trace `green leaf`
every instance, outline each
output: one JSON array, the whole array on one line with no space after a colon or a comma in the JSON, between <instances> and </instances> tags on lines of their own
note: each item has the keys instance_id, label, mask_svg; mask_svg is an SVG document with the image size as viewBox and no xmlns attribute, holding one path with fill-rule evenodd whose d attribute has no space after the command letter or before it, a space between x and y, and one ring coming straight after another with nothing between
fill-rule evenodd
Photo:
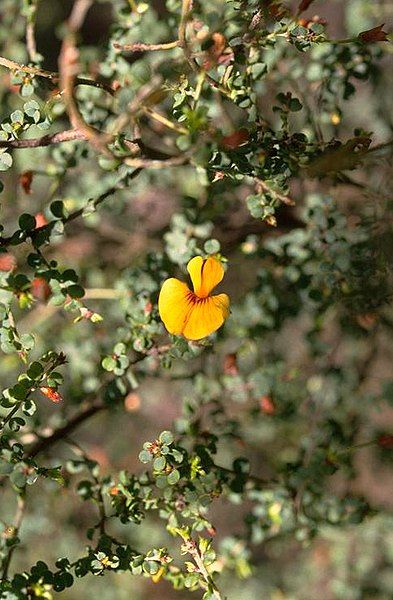
<instances>
[{"instance_id":1,"label":"green leaf","mask_svg":"<svg viewBox=\"0 0 393 600\"><path fill-rule=\"evenodd\" d=\"M146 464L152 461L153 456L152 455L149 451L145 450L142 450L139 454L139 459L142 463Z\"/></svg>"},{"instance_id":2,"label":"green leaf","mask_svg":"<svg viewBox=\"0 0 393 600\"><path fill-rule=\"evenodd\" d=\"M24 120L24 115L22 111L18 110L11 112L10 118L12 123L18 123L22 124Z\"/></svg>"},{"instance_id":3,"label":"green leaf","mask_svg":"<svg viewBox=\"0 0 393 600\"><path fill-rule=\"evenodd\" d=\"M44 368L41 363L40 363L36 361L32 363L31 364L27 371L27 376L28 374L29 378L35 380L35 379L39 379L42 374L44 370Z\"/></svg>"},{"instance_id":4,"label":"green leaf","mask_svg":"<svg viewBox=\"0 0 393 600\"><path fill-rule=\"evenodd\" d=\"M160 434L159 439L159 441L163 444L169 445L173 443L174 439L174 438L173 434L169 431L164 431Z\"/></svg>"},{"instance_id":5,"label":"green leaf","mask_svg":"<svg viewBox=\"0 0 393 600\"><path fill-rule=\"evenodd\" d=\"M204 249L207 254L215 254L219 252L221 247L219 241L215 239L211 239L206 241L204 245Z\"/></svg>"},{"instance_id":6,"label":"green leaf","mask_svg":"<svg viewBox=\"0 0 393 600\"><path fill-rule=\"evenodd\" d=\"M85 291L82 286L75 284L74 284L67 287L67 292L71 297L72 298L76 299L81 298L85 295Z\"/></svg>"},{"instance_id":7,"label":"green leaf","mask_svg":"<svg viewBox=\"0 0 393 600\"><path fill-rule=\"evenodd\" d=\"M10 395L16 400L21 401L25 399L28 392L28 389L21 383L17 383L11 388L9 390Z\"/></svg>"},{"instance_id":8,"label":"green leaf","mask_svg":"<svg viewBox=\"0 0 393 600\"><path fill-rule=\"evenodd\" d=\"M27 482L27 477L25 473L18 469L15 469L11 475L10 474L10 479L13 484L18 488L20 489L24 488Z\"/></svg>"},{"instance_id":9,"label":"green leaf","mask_svg":"<svg viewBox=\"0 0 393 600\"><path fill-rule=\"evenodd\" d=\"M24 231L30 231L35 229L36 227L36 220L34 216L27 213L25 213L20 216L19 221L19 227Z\"/></svg>"},{"instance_id":10,"label":"green leaf","mask_svg":"<svg viewBox=\"0 0 393 600\"><path fill-rule=\"evenodd\" d=\"M180 477L180 472L176 469L174 469L167 477L168 484L170 485L174 485L179 481Z\"/></svg>"},{"instance_id":11,"label":"green leaf","mask_svg":"<svg viewBox=\"0 0 393 600\"><path fill-rule=\"evenodd\" d=\"M12 464L2 461L0 463L0 475L8 475L14 470L14 466Z\"/></svg>"},{"instance_id":12,"label":"green leaf","mask_svg":"<svg viewBox=\"0 0 393 600\"><path fill-rule=\"evenodd\" d=\"M117 360L110 356L106 356L102 361L102 366L105 370L110 372L114 370L115 369L117 365Z\"/></svg>"},{"instance_id":13,"label":"green leaf","mask_svg":"<svg viewBox=\"0 0 393 600\"><path fill-rule=\"evenodd\" d=\"M26 352L27 351L31 350L34 346L35 344L35 340L32 334L24 334L20 336L20 340L23 348Z\"/></svg>"},{"instance_id":14,"label":"green leaf","mask_svg":"<svg viewBox=\"0 0 393 600\"><path fill-rule=\"evenodd\" d=\"M162 471L165 469L166 465L166 461L165 457L161 456L160 456L156 458L153 463L153 466L156 471Z\"/></svg>"},{"instance_id":15,"label":"green leaf","mask_svg":"<svg viewBox=\"0 0 393 600\"><path fill-rule=\"evenodd\" d=\"M68 213L65 208L63 202L59 200L55 200L57 201L52 202L50 206L50 209L53 215L58 218L62 219L67 217Z\"/></svg>"},{"instance_id":16,"label":"green leaf","mask_svg":"<svg viewBox=\"0 0 393 600\"><path fill-rule=\"evenodd\" d=\"M24 113L25 112L28 116L32 117L34 116L36 112L40 110L40 106L37 101L33 100L31 100L23 104Z\"/></svg>"},{"instance_id":17,"label":"green leaf","mask_svg":"<svg viewBox=\"0 0 393 600\"><path fill-rule=\"evenodd\" d=\"M12 156L8 153L7 152L4 152L0 153L0 171L5 171L9 169L12 166L13 162Z\"/></svg>"},{"instance_id":18,"label":"green leaf","mask_svg":"<svg viewBox=\"0 0 393 600\"><path fill-rule=\"evenodd\" d=\"M67 269L62 273L61 274L61 281L64 282L70 281L73 282L77 282L78 280L78 276L74 269Z\"/></svg>"},{"instance_id":19,"label":"green leaf","mask_svg":"<svg viewBox=\"0 0 393 600\"><path fill-rule=\"evenodd\" d=\"M29 399L27 399L22 405L22 409L23 413L29 416L32 416L36 411L36 407L37 409L35 402Z\"/></svg>"},{"instance_id":20,"label":"green leaf","mask_svg":"<svg viewBox=\"0 0 393 600\"><path fill-rule=\"evenodd\" d=\"M303 107L300 101L296 98L291 98L290 102L289 103L289 108L292 112L296 112L300 111Z\"/></svg>"}]
</instances>

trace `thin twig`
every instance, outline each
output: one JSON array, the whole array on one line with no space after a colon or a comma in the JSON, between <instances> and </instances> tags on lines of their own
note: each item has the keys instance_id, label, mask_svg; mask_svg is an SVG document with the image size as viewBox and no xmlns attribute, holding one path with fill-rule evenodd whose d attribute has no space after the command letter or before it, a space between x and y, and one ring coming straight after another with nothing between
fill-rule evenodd
<instances>
[{"instance_id":1,"label":"thin twig","mask_svg":"<svg viewBox=\"0 0 393 600\"><path fill-rule=\"evenodd\" d=\"M105 534L105 522L107 518L106 515L104 498L101 489L99 478L91 474L97 487L97 495L94 499L97 505L98 510L99 514L99 522L97 526L101 534ZM75 454L83 458L87 462L92 462L93 460L89 456L78 443L71 439L67 437L63 439L71 447Z\"/></svg>"},{"instance_id":2,"label":"thin twig","mask_svg":"<svg viewBox=\"0 0 393 600\"><path fill-rule=\"evenodd\" d=\"M84 299L95 300L116 299L123 298L130 295L131 292L124 290L108 288L89 288L85 290Z\"/></svg>"},{"instance_id":3,"label":"thin twig","mask_svg":"<svg viewBox=\"0 0 393 600\"><path fill-rule=\"evenodd\" d=\"M382 143L370 148L367 150L367 154L387 148L392 146L393 144L393 140L389 140L388 142Z\"/></svg>"},{"instance_id":4,"label":"thin twig","mask_svg":"<svg viewBox=\"0 0 393 600\"><path fill-rule=\"evenodd\" d=\"M57 72L48 71L34 66L25 65L0 56L0 65L1 65L13 71L18 71L30 74L34 76L42 77L50 80L57 84L60 80L60 74ZM110 86L103 82L87 79L89 78L77 77L75 79L75 85L87 85L102 89L114 96L115 92Z\"/></svg>"},{"instance_id":5,"label":"thin twig","mask_svg":"<svg viewBox=\"0 0 393 600\"><path fill-rule=\"evenodd\" d=\"M265 192L273 195L283 203L289 206L294 206L295 202L289 197L278 192L274 189L269 186L265 181L257 177L255 179L257 186L258 186Z\"/></svg>"},{"instance_id":6,"label":"thin twig","mask_svg":"<svg viewBox=\"0 0 393 600\"><path fill-rule=\"evenodd\" d=\"M130 174L128 174L122 179L98 197L90 202L91 207L95 208L101 204L105 200L116 192L124 187L126 181L129 181L135 178L142 170L142 168L137 168ZM35 229L33 232L24 232L23 239L21 235L20 241L24 241L30 236L33 240L41 231L47 231L54 226L57 220L53 220L47 224ZM70 214L61 220L65 224L74 220L85 213L86 205ZM6 247L11 244L13 240L13 236L5 237L0 237L0 247Z\"/></svg>"},{"instance_id":7,"label":"thin twig","mask_svg":"<svg viewBox=\"0 0 393 600\"><path fill-rule=\"evenodd\" d=\"M59 65L60 85L63 91L63 96L66 109L72 127L83 132L90 143L96 150L108 156L113 157L107 146L110 140L110 136L102 133L90 125L86 123L80 111L74 95L74 90L76 78L80 67L79 62L79 52L76 46L76 34L82 26L88 10L92 4L93 0L75 0L71 13L67 23L68 32L63 41L59 57Z\"/></svg>"},{"instance_id":8,"label":"thin twig","mask_svg":"<svg viewBox=\"0 0 393 600\"><path fill-rule=\"evenodd\" d=\"M82 26L87 13L94 0L75 0L67 25L69 32L64 38L59 57L59 67L60 81L67 112L72 126L76 129L83 131L92 145L105 154L111 155L106 146L109 140L107 136L86 123L79 109L76 101L74 97L74 89L75 81L79 68L79 52L76 46L75 35Z\"/></svg>"},{"instance_id":9,"label":"thin twig","mask_svg":"<svg viewBox=\"0 0 393 600\"><path fill-rule=\"evenodd\" d=\"M20 403L17 403L12 409L4 418L0 423L0 431L3 430L6 425L11 419L13 416L18 410L20 406Z\"/></svg>"},{"instance_id":10,"label":"thin twig","mask_svg":"<svg viewBox=\"0 0 393 600\"><path fill-rule=\"evenodd\" d=\"M129 157L125 158L123 162L127 165L139 169L145 168L162 169L168 167L177 166L185 164L189 162L190 156L186 154L182 154L184 155L177 156L162 160L151 159L147 158L137 158Z\"/></svg>"},{"instance_id":11,"label":"thin twig","mask_svg":"<svg viewBox=\"0 0 393 600\"><path fill-rule=\"evenodd\" d=\"M26 46L30 61L35 63L37 55L37 50L35 37L34 26L34 21L28 20L26 24Z\"/></svg>"},{"instance_id":12,"label":"thin twig","mask_svg":"<svg viewBox=\"0 0 393 600\"><path fill-rule=\"evenodd\" d=\"M115 192L124 188L124 181L122 180L102 194L90 204L95 208L101 204L105 200L110 196L114 194ZM80 216L85 212L86 207L82 207L69 215L63 221L64 224L74 220ZM128 180L134 179L142 170L142 168L137 168L132 174L127 176Z\"/></svg>"},{"instance_id":13,"label":"thin twig","mask_svg":"<svg viewBox=\"0 0 393 600\"><path fill-rule=\"evenodd\" d=\"M74 415L64 426L54 430L52 432L49 436L40 438L38 441L33 444L27 453L27 458L33 458L38 454L46 450L53 445L67 436L75 429L84 422L100 412L107 409L109 407L101 400L97 400L89 404Z\"/></svg>"},{"instance_id":14,"label":"thin twig","mask_svg":"<svg viewBox=\"0 0 393 600\"><path fill-rule=\"evenodd\" d=\"M179 133L187 135L189 133L187 129L181 126L176 123L174 123L150 107L141 107L142 112L148 115L153 119L162 124L168 128L178 132Z\"/></svg>"},{"instance_id":15,"label":"thin twig","mask_svg":"<svg viewBox=\"0 0 393 600\"><path fill-rule=\"evenodd\" d=\"M19 494L17 500L17 507L14 520L13 531L13 538L17 537L17 535L21 526L25 512L25 501L24 494ZM12 556L17 546L18 545L14 544L9 548L8 554L5 559L3 568L2 581L5 581L7 578Z\"/></svg>"},{"instance_id":16,"label":"thin twig","mask_svg":"<svg viewBox=\"0 0 393 600\"><path fill-rule=\"evenodd\" d=\"M129 44L125 44L113 43L113 47L119 50L124 51L134 52L151 51L156 51L167 50L175 48L180 46L180 40L176 40L172 42L153 44L149 44L141 42L137 42Z\"/></svg>"},{"instance_id":17,"label":"thin twig","mask_svg":"<svg viewBox=\"0 0 393 600\"><path fill-rule=\"evenodd\" d=\"M204 563L196 542L192 539L185 537L180 531L179 533L184 542L184 548L188 554L192 557L197 567L198 571L202 576L205 583L210 592L211 589L212 594L216 600L222 600L222 596L215 583L212 577L208 571Z\"/></svg>"}]
</instances>

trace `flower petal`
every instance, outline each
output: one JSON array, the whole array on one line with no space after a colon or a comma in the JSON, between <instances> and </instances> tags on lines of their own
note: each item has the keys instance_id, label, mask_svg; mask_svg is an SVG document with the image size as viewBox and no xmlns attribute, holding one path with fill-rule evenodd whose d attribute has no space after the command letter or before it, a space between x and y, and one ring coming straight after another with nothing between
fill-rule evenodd
<instances>
[{"instance_id":1,"label":"flower petal","mask_svg":"<svg viewBox=\"0 0 393 600\"><path fill-rule=\"evenodd\" d=\"M187 269L189 273L193 284L194 292L199 298L206 298L210 293L222 280L224 275L224 270L220 261L213 257L210 257L206 259L202 259L202 257L198 256L190 260L187 266Z\"/></svg>"},{"instance_id":2,"label":"flower petal","mask_svg":"<svg viewBox=\"0 0 393 600\"><path fill-rule=\"evenodd\" d=\"M201 299L196 299L187 317L183 332L184 337L191 340L199 340L211 334L220 328L229 314L229 297L225 294L218 295Z\"/></svg>"},{"instance_id":3,"label":"flower petal","mask_svg":"<svg viewBox=\"0 0 393 600\"><path fill-rule=\"evenodd\" d=\"M182 333L189 313L193 305L192 299L193 295L187 285L175 278L170 278L165 281L161 289L158 301L159 314L165 326L169 333L177 335Z\"/></svg>"}]
</instances>

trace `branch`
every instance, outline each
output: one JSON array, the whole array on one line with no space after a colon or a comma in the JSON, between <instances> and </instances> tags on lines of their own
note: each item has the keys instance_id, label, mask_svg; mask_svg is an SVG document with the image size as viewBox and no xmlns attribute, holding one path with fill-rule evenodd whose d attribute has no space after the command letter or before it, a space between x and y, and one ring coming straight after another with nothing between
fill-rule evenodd
<instances>
[{"instance_id":1,"label":"branch","mask_svg":"<svg viewBox=\"0 0 393 600\"><path fill-rule=\"evenodd\" d=\"M8 414L4 417L0 423L0 431L4 429L5 425L10 421L13 416L18 410L20 407L20 403L17 403Z\"/></svg>"},{"instance_id":2,"label":"branch","mask_svg":"<svg viewBox=\"0 0 393 600\"><path fill-rule=\"evenodd\" d=\"M81 424L93 416L102 411L107 409L108 405L104 404L101 400L93 402L72 417L64 426L54 430L52 432L49 436L40 439L35 443L31 447L27 453L27 458L33 458L38 454L44 451L68 435Z\"/></svg>"},{"instance_id":3,"label":"branch","mask_svg":"<svg viewBox=\"0 0 393 600\"><path fill-rule=\"evenodd\" d=\"M93 0L75 0L67 25L70 32L75 33L79 31L82 26L85 19L88 11L93 3Z\"/></svg>"},{"instance_id":4,"label":"branch","mask_svg":"<svg viewBox=\"0 0 393 600\"><path fill-rule=\"evenodd\" d=\"M189 52L187 48L186 31L188 22L192 8L193 0L182 0L182 8L180 21L178 31L179 44L185 52L188 59L189 57Z\"/></svg>"},{"instance_id":5,"label":"branch","mask_svg":"<svg viewBox=\"0 0 393 600\"><path fill-rule=\"evenodd\" d=\"M13 531L13 538L16 538L22 523L23 518L25 513L25 502L24 495L20 494L17 499L17 507L14 520ZM4 560L3 572L2 577L2 581L5 581L7 578L10 565L13 553L16 548L17 544L15 542L9 549L8 554Z\"/></svg>"},{"instance_id":6,"label":"branch","mask_svg":"<svg viewBox=\"0 0 393 600\"><path fill-rule=\"evenodd\" d=\"M129 166L134 167L138 169L146 168L161 169L168 167L177 166L185 164L189 162L190 156L186 154L181 155L173 157L162 160L151 159L147 158L137 158L129 157L124 159L124 163Z\"/></svg>"},{"instance_id":7,"label":"branch","mask_svg":"<svg viewBox=\"0 0 393 600\"><path fill-rule=\"evenodd\" d=\"M54 134L48 134L41 137L22 140L18 139L10 140L0 140L0 148L16 148L20 149L27 148L45 147L54 144L76 140L87 140L86 135L83 131L76 129L69 130L58 132Z\"/></svg>"},{"instance_id":8,"label":"branch","mask_svg":"<svg viewBox=\"0 0 393 600\"><path fill-rule=\"evenodd\" d=\"M60 76L58 72L49 71L32 66L21 64L9 59L0 56L0 64L10 70L24 72L32 75L49 79L56 83L60 82ZM86 78L76 77L75 81L75 85L87 85L102 89L114 96L115 92L107 83L91 80Z\"/></svg>"},{"instance_id":9,"label":"branch","mask_svg":"<svg viewBox=\"0 0 393 600\"><path fill-rule=\"evenodd\" d=\"M148 51L154 51L167 50L175 48L180 46L180 40L176 40L172 42L153 44L149 44L141 42L137 42L123 45L116 42L112 44L114 48L123 51L137 52Z\"/></svg>"},{"instance_id":10,"label":"branch","mask_svg":"<svg viewBox=\"0 0 393 600\"><path fill-rule=\"evenodd\" d=\"M370 148L367 150L367 154L377 151L393 146L393 140L389 140L388 142L382 143Z\"/></svg>"},{"instance_id":11,"label":"branch","mask_svg":"<svg viewBox=\"0 0 393 600\"><path fill-rule=\"evenodd\" d=\"M63 97L67 113L71 124L74 129L80 130L86 135L86 139L90 142L95 149L107 155L112 156L107 147L109 140L107 135L102 133L86 123L80 111L74 96L74 89L76 77L79 70L79 52L76 46L75 39L77 31L81 26L87 11L91 7L92 0L76 0L67 24L69 32L65 37L63 41L59 57L59 63L60 85L63 91Z\"/></svg>"},{"instance_id":12,"label":"branch","mask_svg":"<svg viewBox=\"0 0 393 600\"><path fill-rule=\"evenodd\" d=\"M187 46L186 37L186 28L192 6L193 0L182 0L182 8L178 31L178 39L171 42L152 44L141 42L136 42L128 44L121 44L117 42L112 43L114 48L121 51L139 52L148 51L158 51L167 50L180 47L187 53L186 46Z\"/></svg>"},{"instance_id":13,"label":"branch","mask_svg":"<svg viewBox=\"0 0 393 600\"><path fill-rule=\"evenodd\" d=\"M9 140L0 140L0 148L13 148L20 149L42 147L74 140L88 140L88 138L85 131L78 129L72 129L52 134L48 134L39 138L33 138L22 140L17 139ZM133 154L137 154L141 152L141 145L134 141L127 139L123 139L123 142ZM105 133L105 135L109 141L114 141L115 137ZM154 154L154 150L144 145L143 149Z\"/></svg>"},{"instance_id":14,"label":"branch","mask_svg":"<svg viewBox=\"0 0 393 600\"><path fill-rule=\"evenodd\" d=\"M92 202L92 206L95 208L100 204L106 199L117 191L123 189L124 185L122 180L102 194ZM64 219L62 221L64 224L76 219L84 213L86 207L82 207L69 215ZM142 170L142 168L137 168L129 175L125 179L131 180L135 178ZM49 225L43 225L44 228ZM40 228L34 231L39 231Z\"/></svg>"},{"instance_id":15,"label":"branch","mask_svg":"<svg viewBox=\"0 0 393 600\"><path fill-rule=\"evenodd\" d=\"M296 204L295 203L291 198L287 196L282 194L269 186L265 181L257 177L255 179L257 186L258 187L264 192L271 194L281 201L284 204L289 206L293 206Z\"/></svg>"},{"instance_id":16,"label":"branch","mask_svg":"<svg viewBox=\"0 0 393 600\"><path fill-rule=\"evenodd\" d=\"M72 417L63 427L53 430L49 436L40 439L32 445L26 455L26 458L33 458L38 454L47 449L59 441L69 436L69 434L81 424L103 410L109 409L110 405L106 404L100 399L96 399L89 403ZM146 353L135 352L135 357L131 360L130 365L134 365L142 361L149 356L155 353L161 354L170 349L171 345L165 345L153 348Z\"/></svg>"},{"instance_id":17,"label":"branch","mask_svg":"<svg viewBox=\"0 0 393 600\"><path fill-rule=\"evenodd\" d=\"M26 46L30 61L35 62L37 54L37 50L35 37L34 26L34 21L28 21L26 25Z\"/></svg>"},{"instance_id":18,"label":"branch","mask_svg":"<svg viewBox=\"0 0 393 600\"><path fill-rule=\"evenodd\" d=\"M123 179L118 182L90 203L95 208L107 198L124 187L124 183L133 179L142 171L142 168L136 168L131 174L127 174ZM34 243L35 236L41 232L53 227L58 220L53 220L48 223L29 232L24 232L19 239L19 242L23 242L30 237ZM86 205L70 214L65 218L60 220L64 224L74 220L83 214L86 208ZM14 242L14 236L4 237L0 236L0 247L6 247Z\"/></svg>"},{"instance_id":19,"label":"branch","mask_svg":"<svg viewBox=\"0 0 393 600\"><path fill-rule=\"evenodd\" d=\"M178 534L182 537L184 543L182 547L193 559L197 567L197 569L204 581L208 590L216 600L223 600L219 590L216 585L212 577L208 571L204 563L203 558L198 547L197 543L192 539L184 535L184 533L180 530L178 530Z\"/></svg>"}]
</instances>

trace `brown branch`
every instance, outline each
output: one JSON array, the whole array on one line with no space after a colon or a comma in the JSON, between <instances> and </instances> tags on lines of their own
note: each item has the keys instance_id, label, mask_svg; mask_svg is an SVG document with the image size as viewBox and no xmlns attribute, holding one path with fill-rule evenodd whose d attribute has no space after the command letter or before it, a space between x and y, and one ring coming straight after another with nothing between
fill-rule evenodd
<instances>
[{"instance_id":1,"label":"brown branch","mask_svg":"<svg viewBox=\"0 0 393 600\"><path fill-rule=\"evenodd\" d=\"M100 412L107 409L108 405L104 404L101 400L96 400L74 415L64 426L54 430L52 432L49 436L41 438L31 446L26 455L27 458L33 458L38 454L46 450L50 447L70 434L75 429L84 422Z\"/></svg>"},{"instance_id":2,"label":"brown branch","mask_svg":"<svg viewBox=\"0 0 393 600\"><path fill-rule=\"evenodd\" d=\"M0 140L0 148L14 148L18 149L42 147L74 140L86 140L88 139L84 131L77 129L73 129L54 133L56 134L48 134L39 138L33 138L21 140L17 139L9 140ZM132 153L136 154L140 153L141 149L140 145L132 140L124 139L123 142ZM108 135L110 140L114 140L116 136L109 136L109 134L103 134Z\"/></svg>"},{"instance_id":3,"label":"brown branch","mask_svg":"<svg viewBox=\"0 0 393 600\"><path fill-rule=\"evenodd\" d=\"M79 31L82 26L85 19L88 11L93 3L93 0L75 0L72 10L67 23L67 26L70 32L75 33Z\"/></svg>"},{"instance_id":4,"label":"brown branch","mask_svg":"<svg viewBox=\"0 0 393 600\"><path fill-rule=\"evenodd\" d=\"M92 0L75 0L67 25L69 32L65 37L63 41L59 57L59 71L61 88L63 89L63 95L66 108L72 127L83 132L88 140L101 152L108 154L104 137L92 127L85 122L80 112L74 96L74 92L75 80L79 70L79 53L75 43L75 35L81 27L86 16L87 12L92 4Z\"/></svg>"},{"instance_id":5,"label":"brown branch","mask_svg":"<svg viewBox=\"0 0 393 600\"><path fill-rule=\"evenodd\" d=\"M186 56L188 55L186 34L187 26L190 15L192 8L193 0L182 0L182 8L180 21L178 31L179 45L185 50Z\"/></svg>"},{"instance_id":6,"label":"brown branch","mask_svg":"<svg viewBox=\"0 0 393 600\"><path fill-rule=\"evenodd\" d=\"M82 131L86 138L97 151L112 156L106 146L110 138L105 134L101 134L101 132L86 123L79 109L74 96L74 89L76 76L79 69L79 52L76 47L74 41L74 34L72 33L64 38L59 58L59 65L60 81L66 110L71 124L74 129ZM86 0L77 0L75 7L81 3L85 6Z\"/></svg>"},{"instance_id":7,"label":"brown branch","mask_svg":"<svg viewBox=\"0 0 393 600\"><path fill-rule=\"evenodd\" d=\"M107 198L112 195L117 191L123 188L124 181L130 180L136 177L140 173L142 169L135 169L131 174L125 176L123 180L120 181L98 197L92 201L92 206L95 208ZM30 236L34 242L34 237L42 231L48 231L48 229L54 226L57 220L53 220L45 225L37 228L32 232L24 232L23 242ZM84 213L86 206L73 212L65 218L61 220L64 224L76 219ZM0 247L5 247L11 244L13 240L13 236L7 237L0 237Z\"/></svg>"},{"instance_id":8,"label":"brown branch","mask_svg":"<svg viewBox=\"0 0 393 600\"><path fill-rule=\"evenodd\" d=\"M26 25L26 46L30 61L35 62L37 55L37 50L35 37L34 26L34 21L28 21Z\"/></svg>"},{"instance_id":9,"label":"brown branch","mask_svg":"<svg viewBox=\"0 0 393 600\"><path fill-rule=\"evenodd\" d=\"M157 43L152 44L141 42L136 42L128 44L121 44L117 42L113 42L113 47L118 50L123 51L135 52L168 50L180 47L187 52L186 45L187 47L186 36L186 29L189 17L192 7L193 0L182 0L182 8L178 31L178 39L171 42Z\"/></svg>"},{"instance_id":10,"label":"brown branch","mask_svg":"<svg viewBox=\"0 0 393 600\"><path fill-rule=\"evenodd\" d=\"M140 153L142 149L146 154L145 158L137 158L129 157L124 160L125 164L132 167L141 168L147 167L154 168L164 168L168 166L175 166L187 163L189 159L188 155L174 156L166 155L149 147L131 140L125 139L122 141L133 154ZM0 140L0 148L10 148L21 149L43 147L59 143L76 140L89 140L85 130L76 129L72 129L43 136L39 138L32 138L24 140L15 139L13 140ZM115 135L103 134L110 141L115 140Z\"/></svg>"},{"instance_id":11,"label":"brown branch","mask_svg":"<svg viewBox=\"0 0 393 600\"><path fill-rule=\"evenodd\" d=\"M54 144L76 140L87 140L86 134L82 131L77 129L68 130L46 135L39 138L35 138L20 140L21 139L7 140L0 140L0 148L16 148L20 149L27 148L45 147Z\"/></svg>"},{"instance_id":12,"label":"brown branch","mask_svg":"<svg viewBox=\"0 0 393 600\"><path fill-rule=\"evenodd\" d=\"M30 74L34 76L46 78L56 83L60 82L60 76L58 72L49 71L32 66L24 65L0 56L0 65L5 67L13 71L19 71ZM75 85L87 85L102 89L114 96L115 92L110 86L103 82L91 80L83 77L76 77L75 81Z\"/></svg>"},{"instance_id":13,"label":"brown branch","mask_svg":"<svg viewBox=\"0 0 393 600\"><path fill-rule=\"evenodd\" d=\"M102 411L109 409L110 405L106 404L101 399L97 399L90 402L70 419L67 422L64 426L53 430L48 436L42 437L32 445L26 454L26 458L33 458L59 441L63 440L65 438L80 425ZM150 355L149 353L142 353L136 352L135 357L129 364L134 365L140 362ZM157 349L158 353L163 350L164 346Z\"/></svg>"}]
</instances>

